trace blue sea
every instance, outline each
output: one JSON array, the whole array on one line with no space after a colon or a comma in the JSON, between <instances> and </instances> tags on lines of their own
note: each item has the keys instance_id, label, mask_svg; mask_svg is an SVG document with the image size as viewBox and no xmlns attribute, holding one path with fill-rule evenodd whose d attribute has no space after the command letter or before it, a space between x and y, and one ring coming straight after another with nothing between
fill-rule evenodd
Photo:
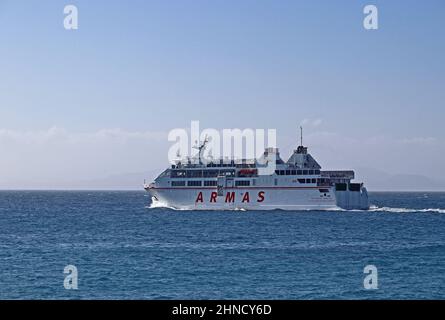
<instances>
[{"instance_id":1,"label":"blue sea","mask_svg":"<svg viewBox=\"0 0 445 320\"><path fill-rule=\"evenodd\" d=\"M445 299L445 193L369 193L373 208L369 211L236 211L214 212L175 211L168 208L150 208L150 199L144 192L60 191L2 191L0 197L0 299L424 299ZM64 267L71 264L77 268L78 290L67 290L64 286ZM364 267L373 264L377 269L378 289L364 289Z\"/></svg>"}]
</instances>

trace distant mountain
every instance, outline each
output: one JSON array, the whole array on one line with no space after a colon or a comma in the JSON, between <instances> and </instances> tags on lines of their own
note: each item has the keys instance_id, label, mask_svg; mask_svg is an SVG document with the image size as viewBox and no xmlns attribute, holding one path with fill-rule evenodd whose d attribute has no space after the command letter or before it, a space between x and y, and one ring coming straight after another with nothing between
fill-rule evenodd
<instances>
[{"instance_id":1,"label":"distant mountain","mask_svg":"<svg viewBox=\"0 0 445 320\"><path fill-rule=\"evenodd\" d=\"M154 181L152 180L164 170L151 170L149 171L139 172L113 175L99 179L86 180L82 181L74 182L73 187L77 189L100 189L105 190L109 189L122 190L142 190L144 181L149 182Z\"/></svg>"},{"instance_id":2,"label":"distant mountain","mask_svg":"<svg viewBox=\"0 0 445 320\"><path fill-rule=\"evenodd\" d=\"M0 181L0 190L9 190L14 189L21 190L25 189L26 190L143 190L143 186L144 180L150 182L163 170L153 170L149 171L112 175L100 179L70 180L65 180L54 182L39 182L29 183L29 181L24 180L12 182L6 181Z\"/></svg>"},{"instance_id":3,"label":"distant mountain","mask_svg":"<svg viewBox=\"0 0 445 320\"><path fill-rule=\"evenodd\" d=\"M364 182L368 190L373 191L445 191L445 182L421 175L409 174L390 174L386 172L370 168L358 168L355 170L356 174L356 179Z\"/></svg>"}]
</instances>

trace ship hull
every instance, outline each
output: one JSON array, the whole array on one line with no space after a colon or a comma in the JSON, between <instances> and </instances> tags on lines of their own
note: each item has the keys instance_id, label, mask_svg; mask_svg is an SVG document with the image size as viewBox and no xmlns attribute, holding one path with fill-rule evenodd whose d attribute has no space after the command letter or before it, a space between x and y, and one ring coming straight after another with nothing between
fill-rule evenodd
<instances>
[{"instance_id":1,"label":"ship hull","mask_svg":"<svg viewBox=\"0 0 445 320\"><path fill-rule=\"evenodd\" d=\"M146 188L152 198L155 205L184 210L273 210L277 209L286 210L333 210L338 209L334 188L304 187L275 187L265 188L257 187L255 188L224 188L219 190L215 188Z\"/></svg>"}]
</instances>

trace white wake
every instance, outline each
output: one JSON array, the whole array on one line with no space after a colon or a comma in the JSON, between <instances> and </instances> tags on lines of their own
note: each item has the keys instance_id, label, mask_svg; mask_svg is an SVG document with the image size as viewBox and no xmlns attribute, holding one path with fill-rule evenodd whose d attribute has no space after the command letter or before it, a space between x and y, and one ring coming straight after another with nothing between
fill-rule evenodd
<instances>
[{"instance_id":1,"label":"white wake","mask_svg":"<svg viewBox=\"0 0 445 320\"><path fill-rule=\"evenodd\" d=\"M371 206L369 210L367 211L376 212L381 212L402 213L445 213L445 209L435 208L418 209L410 208L403 208L383 207Z\"/></svg>"},{"instance_id":2,"label":"white wake","mask_svg":"<svg viewBox=\"0 0 445 320\"><path fill-rule=\"evenodd\" d=\"M380 207L373 205L372 204L368 210L348 210L337 207L328 208L313 210L316 211L331 211L354 212L377 212L400 213L436 213L445 214L445 209L437 208L426 208L422 209L408 208L382 207ZM152 198L152 203L146 208L153 209L160 208L164 208L174 210L181 211L194 210L192 209L183 209L172 207L163 202L160 201L155 198ZM231 210L238 211L250 211L243 208L235 208ZM311 210L300 210L303 211L313 211Z\"/></svg>"}]
</instances>

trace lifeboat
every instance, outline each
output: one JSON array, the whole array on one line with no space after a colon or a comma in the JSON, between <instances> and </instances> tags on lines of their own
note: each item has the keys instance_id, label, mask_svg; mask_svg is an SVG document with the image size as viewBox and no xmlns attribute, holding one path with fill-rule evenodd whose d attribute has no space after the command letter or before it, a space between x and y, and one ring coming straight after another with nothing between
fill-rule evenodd
<instances>
[{"instance_id":1,"label":"lifeboat","mask_svg":"<svg viewBox=\"0 0 445 320\"><path fill-rule=\"evenodd\" d=\"M242 169L240 170L239 171L239 176L248 176L257 175L258 172L257 169Z\"/></svg>"}]
</instances>

